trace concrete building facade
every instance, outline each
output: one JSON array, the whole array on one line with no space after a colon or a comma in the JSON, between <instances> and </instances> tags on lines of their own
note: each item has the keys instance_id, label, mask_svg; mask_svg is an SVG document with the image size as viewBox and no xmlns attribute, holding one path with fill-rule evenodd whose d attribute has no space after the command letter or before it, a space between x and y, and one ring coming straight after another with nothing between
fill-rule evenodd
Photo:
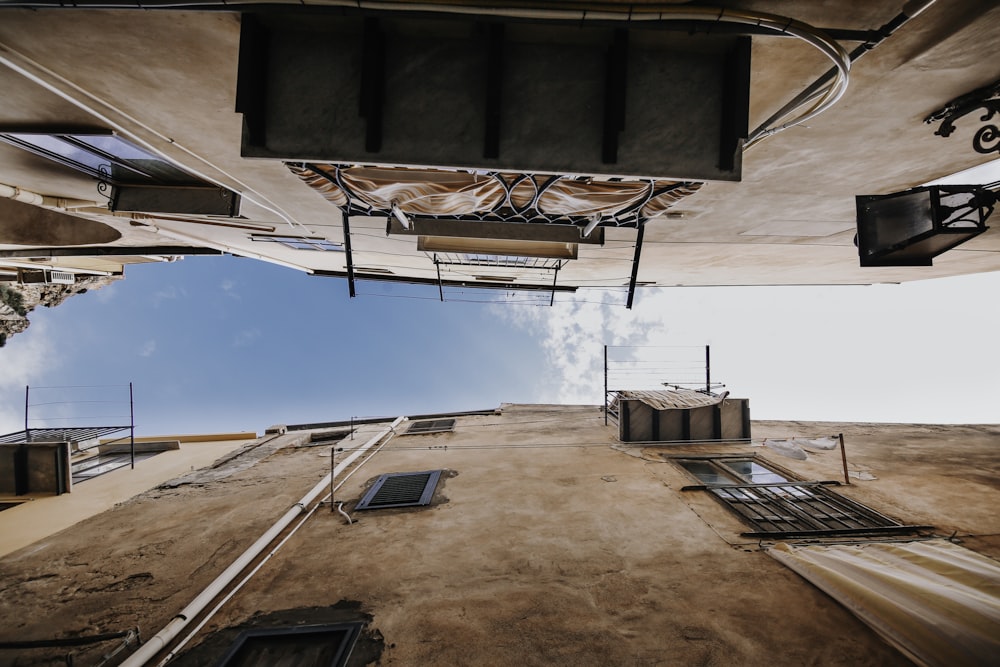
<instances>
[{"instance_id":1,"label":"concrete building facade","mask_svg":"<svg viewBox=\"0 0 1000 667\"><path fill-rule=\"evenodd\" d=\"M629 293L648 285L873 284L1000 270L999 234L978 224L961 245L935 258L932 266L861 266L855 242L858 196L902 192L996 159L990 122L979 118L995 106L1000 17L992 1L794 3L782 1L723 2L721 8L684 4L611 3L586 10L556 2L518 9L465 3L439 7L402 2L228 3L35 2L0 2L0 137L0 274L12 280L73 280L73 276L121 273L125 265L203 253L228 253L273 262L318 276L363 280L417 282L445 293L455 286L549 291L608 286Z\"/></svg>"},{"instance_id":2,"label":"concrete building facade","mask_svg":"<svg viewBox=\"0 0 1000 667\"><path fill-rule=\"evenodd\" d=\"M285 664L291 650L300 664L395 665L822 665L989 664L996 654L1000 585L996 426L935 426L785 422L753 422L753 439L623 443L599 406L506 405L484 412L278 427L216 464L177 478L0 559L3 587L0 663L14 665L62 664L69 651L77 664L178 665ZM935 572L937 590L969 589L979 606L945 606L946 631L921 647L893 628L891 607L878 607L811 576L796 556L856 551L879 554L881 571L919 582L918 570L901 569L920 550L948 552L946 569L959 572L955 557L975 564L976 579L962 583ZM890 520L881 529L837 531L793 524L796 513L847 521L854 510L803 510L821 486L828 499L844 499ZM778 533L740 513L776 484L784 487L785 508L761 520L784 522ZM143 645L116 636L94 645L10 649L11 643L123 633L136 627ZM889 590L860 570L845 579L880 593ZM414 474L433 481L402 506ZM740 468L749 478L732 477L723 491L715 483ZM786 456L796 442L809 452L803 459ZM0 523L16 518L17 508L0 513ZM329 652L349 645L341 663Z\"/></svg>"}]
</instances>

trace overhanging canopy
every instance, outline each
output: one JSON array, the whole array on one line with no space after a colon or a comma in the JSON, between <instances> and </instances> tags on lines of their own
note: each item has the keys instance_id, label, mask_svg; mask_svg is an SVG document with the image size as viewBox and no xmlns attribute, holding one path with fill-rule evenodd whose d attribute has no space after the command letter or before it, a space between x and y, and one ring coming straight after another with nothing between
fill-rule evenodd
<instances>
[{"instance_id":1,"label":"overhanging canopy","mask_svg":"<svg viewBox=\"0 0 1000 667\"><path fill-rule=\"evenodd\" d=\"M952 667L995 665L1000 651L1000 564L990 558L943 540L900 543L877 543L858 545L797 546L781 543L770 549L768 553L838 601L918 665Z\"/></svg>"}]
</instances>

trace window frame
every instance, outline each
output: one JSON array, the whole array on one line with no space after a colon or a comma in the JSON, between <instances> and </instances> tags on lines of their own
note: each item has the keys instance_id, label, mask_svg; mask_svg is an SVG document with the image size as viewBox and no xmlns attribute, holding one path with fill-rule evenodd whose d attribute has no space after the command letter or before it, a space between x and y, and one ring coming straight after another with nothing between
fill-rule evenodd
<instances>
[{"instance_id":1,"label":"window frame","mask_svg":"<svg viewBox=\"0 0 1000 667\"><path fill-rule=\"evenodd\" d=\"M115 452L100 453L77 462L71 463L70 472L74 485L93 479L130 465L132 461L132 454L127 451L113 451ZM133 456L136 463L150 458L169 450L155 450L153 451L137 451ZM94 473L89 473L92 469L109 466L105 469Z\"/></svg>"},{"instance_id":2,"label":"window frame","mask_svg":"<svg viewBox=\"0 0 1000 667\"><path fill-rule=\"evenodd\" d=\"M736 456L728 455L702 457L694 456L671 457L685 474L697 480L699 484L682 487L681 491L706 490L740 519L756 530L740 533L747 537L766 537L771 538L872 535L891 533L910 533L929 527L906 525L859 502L835 492L828 487L836 482L807 481L772 463L753 454ZM726 463L748 461L785 480L780 482L753 483L752 476L741 474ZM693 462L708 464L726 482L710 483L690 470L686 464Z\"/></svg>"},{"instance_id":3,"label":"window frame","mask_svg":"<svg viewBox=\"0 0 1000 667\"><path fill-rule=\"evenodd\" d=\"M69 129L54 131L43 131L12 129L0 129L0 140L13 146L113 185L150 185L203 186L207 184L165 159L152 153L111 131ZM108 170L102 169L103 165L94 166L57 151L38 142L32 142L29 137L43 137L60 142L69 148L108 163ZM120 145L117 153L108 147L101 147L87 142L87 139L110 139ZM142 154L141 158L123 156L122 150ZM161 166L159 170L149 169L153 162ZM149 165L143 166L138 160L147 161Z\"/></svg>"},{"instance_id":4,"label":"window frame","mask_svg":"<svg viewBox=\"0 0 1000 667\"><path fill-rule=\"evenodd\" d=\"M442 475L444 471L440 469L414 472L388 473L380 475L355 506L354 510L368 510L424 506L429 505ZM419 499L396 502L375 504L378 495L390 480L399 480L409 477L419 477L427 474L427 478L420 493Z\"/></svg>"},{"instance_id":5,"label":"window frame","mask_svg":"<svg viewBox=\"0 0 1000 667\"><path fill-rule=\"evenodd\" d=\"M321 237L309 237L293 235L280 235L252 234L249 239L254 242L272 242L294 250L329 252L345 252L345 248L344 243L333 242Z\"/></svg>"},{"instance_id":6,"label":"window frame","mask_svg":"<svg viewBox=\"0 0 1000 667\"><path fill-rule=\"evenodd\" d=\"M339 644L330 663L321 667L343 667L347 662L363 627L363 622L346 622L332 624L261 628L244 630L236 639L227 651L216 664L216 667L228 667L248 642L252 642L258 638L277 637L286 637L314 635L323 633L344 632L343 638Z\"/></svg>"},{"instance_id":7,"label":"window frame","mask_svg":"<svg viewBox=\"0 0 1000 667\"><path fill-rule=\"evenodd\" d=\"M406 431L400 435L423 435L428 434L454 432L456 423L456 418L441 418L439 419L427 419L412 421Z\"/></svg>"}]
</instances>

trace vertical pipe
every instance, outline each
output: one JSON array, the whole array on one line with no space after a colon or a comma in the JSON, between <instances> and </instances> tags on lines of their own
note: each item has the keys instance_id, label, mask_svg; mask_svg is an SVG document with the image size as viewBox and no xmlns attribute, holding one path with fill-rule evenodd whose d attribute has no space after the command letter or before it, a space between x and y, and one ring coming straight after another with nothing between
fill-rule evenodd
<instances>
[{"instance_id":1,"label":"vertical pipe","mask_svg":"<svg viewBox=\"0 0 1000 667\"><path fill-rule=\"evenodd\" d=\"M710 366L710 346L706 344L705 349L705 362L706 384L706 393L711 393Z\"/></svg>"},{"instance_id":2,"label":"vertical pipe","mask_svg":"<svg viewBox=\"0 0 1000 667\"><path fill-rule=\"evenodd\" d=\"M839 441L841 452L843 467L845 482L845 484L850 485L851 483L849 478L848 467L845 448L844 442L844 438L841 432L838 437L839 437Z\"/></svg>"},{"instance_id":3,"label":"vertical pipe","mask_svg":"<svg viewBox=\"0 0 1000 667\"><path fill-rule=\"evenodd\" d=\"M331 448L331 457L330 480L330 504L331 512L335 511L334 495L335 489L334 483L336 464L336 454L337 448L335 444Z\"/></svg>"},{"instance_id":4,"label":"vertical pipe","mask_svg":"<svg viewBox=\"0 0 1000 667\"><path fill-rule=\"evenodd\" d=\"M329 486L329 479L324 476L300 501L296 503L255 542L238 557L210 584L203 590L156 634L148 640L124 661L118 667L143 667L172 642L187 625L199 614L255 559L262 554L264 550L292 521L295 517L307 511L306 506L312 503ZM340 473L344 472L352 463L389 434L397 426L404 420L406 416L400 416L386 428L376 434L372 438L355 450L340 463Z\"/></svg>"},{"instance_id":5,"label":"vertical pipe","mask_svg":"<svg viewBox=\"0 0 1000 667\"><path fill-rule=\"evenodd\" d=\"M609 408L608 391L608 346L604 344L604 409L605 425L608 425L608 412Z\"/></svg>"},{"instance_id":6,"label":"vertical pipe","mask_svg":"<svg viewBox=\"0 0 1000 667\"><path fill-rule=\"evenodd\" d=\"M131 381L129 384L130 408L130 446L131 468L134 469L135 463L135 447L134 424L134 412L133 389L133 384Z\"/></svg>"}]
</instances>

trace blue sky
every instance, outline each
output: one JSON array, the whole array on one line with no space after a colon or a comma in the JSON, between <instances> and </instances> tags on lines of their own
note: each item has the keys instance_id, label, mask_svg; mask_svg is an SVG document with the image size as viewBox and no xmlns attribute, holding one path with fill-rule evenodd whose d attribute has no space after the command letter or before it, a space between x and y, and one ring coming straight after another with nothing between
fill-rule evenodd
<instances>
[{"instance_id":1,"label":"blue sky","mask_svg":"<svg viewBox=\"0 0 1000 667\"><path fill-rule=\"evenodd\" d=\"M134 382L138 433L145 434L263 429L272 424L492 408L503 402L601 402L603 345L712 345L713 378L725 382L734 395L750 397L753 418L867 421L1000 422L1000 347L992 341L1000 327L1000 310L991 306L1000 292L1000 273L869 287L680 288L643 290L632 312L624 309L620 293L582 291L575 297L559 295L556 308L438 301L435 288L360 282L358 298L349 299L345 280L313 277L281 267L234 257L191 257L178 262L128 267L126 280L32 313L32 326L0 349L0 433L23 427L24 384L32 384L32 403L92 400L127 401L127 382ZM67 424L59 417L127 415L126 403L33 407L33 414ZM44 386L111 385L98 389L50 390Z\"/></svg>"}]
</instances>

